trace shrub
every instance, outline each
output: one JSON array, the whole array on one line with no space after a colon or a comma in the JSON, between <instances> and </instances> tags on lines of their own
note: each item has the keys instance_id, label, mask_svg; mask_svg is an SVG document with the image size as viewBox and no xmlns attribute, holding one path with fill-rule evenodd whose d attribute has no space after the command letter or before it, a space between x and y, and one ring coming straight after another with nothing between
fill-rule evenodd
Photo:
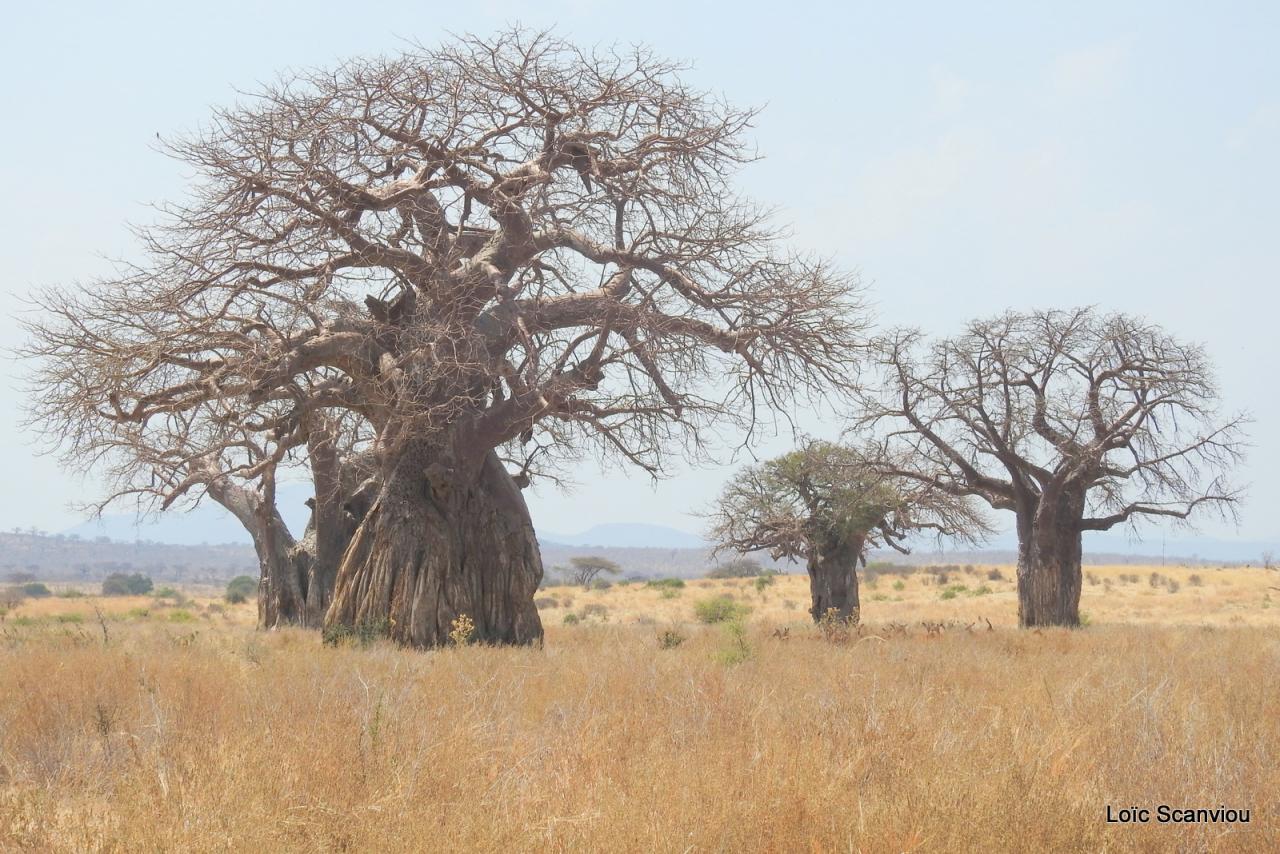
<instances>
[{"instance_id":1,"label":"shrub","mask_svg":"<svg viewBox=\"0 0 1280 854\"><path fill-rule=\"evenodd\" d=\"M601 578L593 581L590 585L590 589L603 591L611 588L613 583L606 579Z\"/></svg>"},{"instance_id":2,"label":"shrub","mask_svg":"<svg viewBox=\"0 0 1280 854\"><path fill-rule=\"evenodd\" d=\"M664 630L657 635L658 644L660 649L674 649L683 643L687 639L684 635L674 628L669 628Z\"/></svg>"},{"instance_id":3,"label":"shrub","mask_svg":"<svg viewBox=\"0 0 1280 854\"><path fill-rule=\"evenodd\" d=\"M1098 578L1095 574L1091 572L1085 573L1085 578L1088 584L1095 586L1100 583Z\"/></svg>"},{"instance_id":4,"label":"shrub","mask_svg":"<svg viewBox=\"0 0 1280 854\"><path fill-rule=\"evenodd\" d=\"M954 584L945 588L940 595L940 599L947 600L956 598L959 594L967 592L967 585L959 584Z\"/></svg>"},{"instance_id":5,"label":"shrub","mask_svg":"<svg viewBox=\"0 0 1280 854\"><path fill-rule=\"evenodd\" d=\"M1169 593L1177 593L1180 588L1180 583L1176 580L1172 578L1167 578L1165 582L1165 586Z\"/></svg>"},{"instance_id":6,"label":"shrub","mask_svg":"<svg viewBox=\"0 0 1280 854\"><path fill-rule=\"evenodd\" d=\"M987 579L990 581L1004 581L1004 576L999 568L990 568L987 573Z\"/></svg>"},{"instance_id":7,"label":"shrub","mask_svg":"<svg viewBox=\"0 0 1280 854\"><path fill-rule=\"evenodd\" d=\"M752 654L751 648L746 639L745 628L740 615L725 622L727 637L726 645L717 652L716 657L719 662L726 665L735 665L744 662L750 658Z\"/></svg>"},{"instance_id":8,"label":"shrub","mask_svg":"<svg viewBox=\"0 0 1280 854\"><path fill-rule=\"evenodd\" d=\"M750 608L735 602L730 598L724 595L698 601L695 605L695 617L704 624L717 624L744 617L749 613Z\"/></svg>"},{"instance_id":9,"label":"shrub","mask_svg":"<svg viewBox=\"0 0 1280 854\"><path fill-rule=\"evenodd\" d=\"M142 573L125 574L121 573L112 573L105 578L102 584L102 594L108 596L145 595L153 589L153 583L150 577Z\"/></svg>"},{"instance_id":10,"label":"shrub","mask_svg":"<svg viewBox=\"0 0 1280 854\"><path fill-rule=\"evenodd\" d=\"M85 595L83 591L72 588L67 588L60 591L56 594L59 598L83 598Z\"/></svg>"},{"instance_id":11,"label":"shrub","mask_svg":"<svg viewBox=\"0 0 1280 854\"><path fill-rule=\"evenodd\" d=\"M592 603L584 606L581 610L580 615L583 620L593 617L599 618L602 622L608 620L608 607L599 603Z\"/></svg>"},{"instance_id":12,"label":"shrub","mask_svg":"<svg viewBox=\"0 0 1280 854\"><path fill-rule=\"evenodd\" d=\"M904 591L906 586L905 582L901 580L896 580L893 585L893 589L896 591Z\"/></svg>"},{"instance_id":13,"label":"shrub","mask_svg":"<svg viewBox=\"0 0 1280 854\"><path fill-rule=\"evenodd\" d=\"M168 616L168 621L175 623L188 623L193 622L197 619L190 611L179 609L171 612Z\"/></svg>"},{"instance_id":14,"label":"shrub","mask_svg":"<svg viewBox=\"0 0 1280 854\"><path fill-rule=\"evenodd\" d=\"M469 644L474 636L475 624L467 614L461 614L451 622L449 635L450 645L456 648Z\"/></svg>"},{"instance_id":15,"label":"shrub","mask_svg":"<svg viewBox=\"0 0 1280 854\"><path fill-rule=\"evenodd\" d=\"M661 589L683 589L686 585L685 580L678 578L663 578L661 579L656 579L646 582L646 587Z\"/></svg>"},{"instance_id":16,"label":"shrub","mask_svg":"<svg viewBox=\"0 0 1280 854\"><path fill-rule=\"evenodd\" d=\"M363 647L367 646L380 637L384 637L389 633L390 623L384 618L370 621L362 621L353 626L338 624L326 626L322 632L322 642L326 645L337 646L356 643Z\"/></svg>"},{"instance_id":17,"label":"shrub","mask_svg":"<svg viewBox=\"0 0 1280 854\"><path fill-rule=\"evenodd\" d=\"M64 624L80 624L84 622L84 618L83 615L74 613L69 613L65 614L59 614L55 616L55 621Z\"/></svg>"},{"instance_id":18,"label":"shrub","mask_svg":"<svg viewBox=\"0 0 1280 854\"><path fill-rule=\"evenodd\" d=\"M563 620L564 625L577 625L580 621L579 617L571 612L564 615Z\"/></svg>"},{"instance_id":19,"label":"shrub","mask_svg":"<svg viewBox=\"0 0 1280 854\"><path fill-rule=\"evenodd\" d=\"M661 599L672 599L680 597L682 594L681 590L676 588L662 588L659 595Z\"/></svg>"},{"instance_id":20,"label":"shrub","mask_svg":"<svg viewBox=\"0 0 1280 854\"><path fill-rule=\"evenodd\" d=\"M1193 587L1199 587L1203 586L1203 580L1199 574L1192 574L1188 579L1188 584Z\"/></svg>"},{"instance_id":21,"label":"shrub","mask_svg":"<svg viewBox=\"0 0 1280 854\"><path fill-rule=\"evenodd\" d=\"M534 600L535 607L540 610L558 607L559 601L553 597L546 596L542 597L536 597Z\"/></svg>"},{"instance_id":22,"label":"shrub","mask_svg":"<svg viewBox=\"0 0 1280 854\"><path fill-rule=\"evenodd\" d=\"M18 590L27 597L36 598L43 598L51 596L53 594L46 585L40 582L27 582L17 586Z\"/></svg>"},{"instance_id":23,"label":"shrub","mask_svg":"<svg viewBox=\"0 0 1280 854\"><path fill-rule=\"evenodd\" d=\"M859 622L860 614L856 609L847 617L840 617L838 609L833 607L827 609L817 621L817 626L822 635L823 639L830 643L846 643L853 637L853 630Z\"/></svg>"},{"instance_id":24,"label":"shrub","mask_svg":"<svg viewBox=\"0 0 1280 854\"><path fill-rule=\"evenodd\" d=\"M229 604L239 604L247 601L256 595L258 587L258 580L248 575L242 575L234 578L228 583L224 597Z\"/></svg>"},{"instance_id":25,"label":"shrub","mask_svg":"<svg viewBox=\"0 0 1280 854\"><path fill-rule=\"evenodd\" d=\"M991 594L993 592L991 588L984 584L969 592L969 595L977 597Z\"/></svg>"},{"instance_id":26,"label":"shrub","mask_svg":"<svg viewBox=\"0 0 1280 854\"><path fill-rule=\"evenodd\" d=\"M174 587L166 585L155 590L152 594L154 598L163 599L169 599L180 600L184 598L182 593Z\"/></svg>"}]
</instances>

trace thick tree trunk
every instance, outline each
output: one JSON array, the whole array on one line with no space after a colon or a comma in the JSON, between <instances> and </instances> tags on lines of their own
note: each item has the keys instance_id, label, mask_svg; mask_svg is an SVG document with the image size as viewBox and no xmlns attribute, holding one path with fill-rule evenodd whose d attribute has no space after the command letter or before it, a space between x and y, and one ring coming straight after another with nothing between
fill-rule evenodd
<instances>
[{"instance_id":1,"label":"thick tree trunk","mask_svg":"<svg viewBox=\"0 0 1280 854\"><path fill-rule=\"evenodd\" d=\"M1082 583L1081 559L1082 549L1080 522L1084 501L1068 496L1055 502L1042 502L1034 517L1019 523L1019 560L1017 569L1020 627L1058 626L1076 627L1080 625L1079 605Z\"/></svg>"},{"instance_id":2,"label":"thick tree trunk","mask_svg":"<svg viewBox=\"0 0 1280 854\"><path fill-rule=\"evenodd\" d=\"M293 559L306 579L305 625L321 627L331 602L341 560L372 500L372 485L364 482L375 473L369 455L351 455L344 458L338 453L336 431L325 423L311 432L308 441L308 454L315 494L308 503L312 512L304 535L294 548Z\"/></svg>"},{"instance_id":3,"label":"thick tree trunk","mask_svg":"<svg viewBox=\"0 0 1280 854\"><path fill-rule=\"evenodd\" d=\"M858 582L856 570L863 548L863 539L858 539L850 542L837 541L830 543L811 554L808 561L808 572L811 590L811 615L816 623L834 609L834 618L856 624L860 619L860 608Z\"/></svg>"},{"instance_id":4,"label":"thick tree trunk","mask_svg":"<svg viewBox=\"0 0 1280 854\"><path fill-rule=\"evenodd\" d=\"M541 560L529 513L521 493L495 453L489 452L474 472L465 473L452 466L448 457L419 446L412 447L385 465L379 495L362 522L344 556L338 572L333 601L326 616L326 626L369 627L383 630L398 642L425 648L447 644L454 620L465 614L474 624L474 641L524 645L541 640L542 628L533 599L542 575Z\"/></svg>"}]
</instances>

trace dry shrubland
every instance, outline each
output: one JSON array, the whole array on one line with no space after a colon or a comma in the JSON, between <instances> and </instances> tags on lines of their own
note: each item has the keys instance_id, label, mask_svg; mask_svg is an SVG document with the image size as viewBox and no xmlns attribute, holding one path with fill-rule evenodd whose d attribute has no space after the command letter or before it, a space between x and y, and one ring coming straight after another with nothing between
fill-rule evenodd
<instances>
[{"instance_id":1,"label":"dry shrubland","mask_svg":"<svg viewBox=\"0 0 1280 854\"><path fill-rule=\"evenodd\" d=\"M864 629L835 644L807 625L805 579L787 576L758 589L750 579L690 582L674 595L638 583L591 591L556 587L542 593L547 637L543 649L465 647L423 653L380 642L323 647L314 632L255 632L251 605L217 608L206 592L181 608L146 599L31 599L7 613L0 627L0 850L798 850L833 851L1072 850L1265 850L1280 847L1280 691L1280 607L1270 607L1277 575L1259 570L1091 567L1082 605L1092 622L1085 630L1016 631L1010 569L997 581L982 567L947 574L881 575L863 594ZM1107 825L1105 806L1249 807L1250 825ZM744 624L701 625L693 618L696 602L725 593L752 609ZM932 635L921 622L949 625Z\"/></svg>"}]
</instances>

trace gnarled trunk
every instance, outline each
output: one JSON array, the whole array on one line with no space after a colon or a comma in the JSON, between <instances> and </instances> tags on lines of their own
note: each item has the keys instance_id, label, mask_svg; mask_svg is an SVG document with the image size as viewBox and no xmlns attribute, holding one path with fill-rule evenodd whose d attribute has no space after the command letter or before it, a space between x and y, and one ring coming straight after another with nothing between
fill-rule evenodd
<instances>
[{"instance_id":1,"label":"gnarled trunk","mask_svg":"<svg viewBox=\"0 0 1280 854\"><path fill-rule=\"evenodd\" d=\"M1083 495L1045 495L1033 517L1019 520L1019 558L1017 570L1020 627L1056 626L1075 627L1080 626L1079 605L1082 583L1081 559L1082 555L1081 522L1083 511Z\"/></svg>"},{"instance_id":2,"label":"gnarled trunk","mask_svg":"<svg viewBox=\"0 0 1280 854\"><path fill-rule=\"evenodd\" d=\"M376 626L401 643L422 647L446 645L453 621L464 614L473 622L475 641L523 645L540 641L543 631L533 599L542 575L541 560L527 506L517 486L494 452L487 452L482 463L470 471L454 466L450 456L414 444L384 466L380 492L343 556L325 626Z\"/></svg>"},{"instance_id":3,"label":"gnarled trunk","mask_svg":"<svg viewBox=\"0 0 1280 854\"><path fill-rule=\"evenodd\" d=\"M811 615L816 623L834 609L833 615L836 619L856 624L860 619L860 609L858 583L856 569L863 551L863 540L859 538L851 541L836 540L828 543L816 550L810 555L807 566L811 590Z\"/></svg>"},{"instance_id":4,"label":"gnarled trunk","mask_svg":"<svg viewBox=\"0 0 1280 854\"><path fill-rule=\"evenodd\" d=\"M308 580L308 565L296 558L294 539L276 508L273 498L263 496L221 478L214 478L208 485L208 494L237 518L251 535L260 566L258 601L258 627L268 629L290 624L304 624L306 620L305 606Z\"/></svg>"},{"instance_id":5,"label":"gnarled trunk","mask_svg":"<svg viewBox=\"0 0 1280 854\"><path fill-rule=\"evenodd\" d=\"M294 548L293 558L306 578L305 625L320 628L330 605L341 560L372 500L374 466L368 454L358 454L342 457L337 450L337 433L327 424L321 424L308 436L308 453L315 493L308 505L312 511L304 535Z\"/></svg>"}]
</instances>

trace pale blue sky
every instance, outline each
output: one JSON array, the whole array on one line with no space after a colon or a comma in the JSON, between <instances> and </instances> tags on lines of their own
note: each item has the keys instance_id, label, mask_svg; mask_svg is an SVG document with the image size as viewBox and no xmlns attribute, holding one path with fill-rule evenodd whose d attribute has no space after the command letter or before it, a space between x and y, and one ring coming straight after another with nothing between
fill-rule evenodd
<instances>
[{"instance_id":1,"label":"pale blue sky","mask_svg":"<svg viewBox=\"0 0 1280 854\"><path fill-rule=\"evenodd\" d=\"M326 65L348 55L395 51L404 39L436 42L452 31L488 32L513 22L549 27L582 43L639 42L696 65L689 78L740 105L764 105L754 137L765 159L741 175L743 188L792 222L795 245L833 256L864 275L882 325L914 324L936 332L953 331L967 318L1004 309L1094 304L1144 315L1182 336L1205 343L1219 367L1227 408L1252 410L1254 448L1241 479L1253 484L1238 536L1280 540L1280 444L1276 440L1277 268L1280 264L1280 5L1265 3L1170 4L891 3L796 4L595 3L309 3L22 4L10 7L0 39L0 101L6 132L0 135L0 254L7 263L0 295L0 344L18 343L13 313L32 286L89 277L104 269L103 256L137 257L126 223L149 220L147 203L183 192L183 169L152 150L156 134L190 129L218 105L287 67ZM602 521L644 521L698 530L689 514L712 499L728 469L689 470L655 487L642 476L586 466L573 496L538 491L531 503L538 528L573 532ZM58 530L78 521L66 505L94 488L60 472L52 458L36 459L17 422L17 366L9 362L0 396L0 520ZM784 436L761 446L762 454L786 448ZM1236 535L1232 528L1206 523L1207 534Z\"/></svg>"}]
</instances>

